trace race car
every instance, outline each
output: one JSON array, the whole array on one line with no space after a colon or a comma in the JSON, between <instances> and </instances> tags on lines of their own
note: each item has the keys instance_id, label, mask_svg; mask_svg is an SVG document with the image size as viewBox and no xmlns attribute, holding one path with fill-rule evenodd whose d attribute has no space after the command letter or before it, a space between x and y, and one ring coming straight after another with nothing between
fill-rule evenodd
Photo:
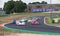
<instances>
[{"instance_id":1,"label":"race car","mask_svg":"<svg viewBox=\"0 0 60 36\"><path fill-rule=\"evenodd\" d=\"M33 21L31 20L26 21L31 23Z\"/></svg>"},{"instance_id":2,"label":"race car","mask_svg":"<svg viewBox=\"0 0 60 36\"><path fill-rule=\"evenodd\" d=\"M27 22L28 19L27 18L23 18L19 21L26 22Z\"/></svg>"},{"instance_id":3,"label":"race car","mask_svg":"<svg viewBox=\"0 0 60 36\"><path fill-rule=\"evenodd\" d=\"M30 16L32 17L28 17L33 21L41 20L40 19L40 17L38 16Z\"/></svg>"},{"instance_id":4,"label":"race car","mask_svg":"<svg viewBox=\"0 0 60 36\"><path fill-rule=\"evenodd\" d=\"M16 25L25 25L25 22L21 21L16 21Z\"/></svg>"},{"instance_id":5,"label":"race car","mask_svg":"<svg viewBox=\"0 0 60 36\"><path fill-rule=\"evenodd\" d=\"M36 21L35 22L34 20L31 24L36 25L40 23Z\"/></svg>"}]
</instances>

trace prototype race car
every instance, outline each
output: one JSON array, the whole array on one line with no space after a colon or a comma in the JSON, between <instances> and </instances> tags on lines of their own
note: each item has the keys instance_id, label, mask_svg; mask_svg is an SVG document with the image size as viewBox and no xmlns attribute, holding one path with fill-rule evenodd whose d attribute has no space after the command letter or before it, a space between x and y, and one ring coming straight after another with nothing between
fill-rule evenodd
<instances>
[{"instance_id":1,"label":"prototype race car","mask_svg":"<svg viewBox=\"0 0 60 36\"><path fill-rule=\"evenodd\" d=\"M40 19L40 17L38 16L30 16L32 17L28 17L33 21L36 21Z\"/></svg>"},{"instance_id":2,"label":"prototype race car","mask_svg":"<svg viewBox=\"0 0 60 36\"><path fill-rule=\"evenodd\" d=\"M16 25L25 25L25 22L20 21L16 21Z\"/></svg>"},{"instance_id":3,"label":"prototype race car","mask_svg":"<svg viewBox=\"0 0 60 36\"><path fill-rule=\"evenodd\" d=\"M39 24L39 22L35 21L33 21L32 24L35 25Z\"/></svg>"},{"instance_id":4,"label":"prototype race car","mask_svg":"<svg viewBox=\"0 0 60 36\"><path fill-rule=\"evenodd\" d=\"M31 23L33 21L31 20L26 21Z\"/></svg>"},{"instance_id":5,"label":"prototype race car","mask_svg":"<svg viewBox=\"0 0 60 36\"><path fill-rule=\"evenodd\" d=\"M23 18L19 21L26 22L27 22L28 19L27 18Z\"/></svg>"}]
</instances>

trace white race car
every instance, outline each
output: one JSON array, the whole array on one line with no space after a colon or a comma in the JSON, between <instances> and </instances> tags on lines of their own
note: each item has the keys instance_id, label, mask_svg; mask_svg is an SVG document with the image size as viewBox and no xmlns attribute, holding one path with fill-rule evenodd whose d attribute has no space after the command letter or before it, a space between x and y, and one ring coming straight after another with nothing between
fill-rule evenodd
<instances>
[{"instance_id":1,"label":"white race car","mask_svg":"<svg viewBox=\"0 0 60 36\"><path fill-rule=\"evenodd\" d=\"M23 18L19 21L25 22L29 19Z\"/></svg>"},{"instance_id":2,"label":"white race car","mask_svg":"<svg viewBox=\"0 0 60 36\"><path fill-rule=\"evenodd\" d=\"M19 25L25 25L25 22L20 21L16 21L16 24Z\"/></svg>"}]
</instances>

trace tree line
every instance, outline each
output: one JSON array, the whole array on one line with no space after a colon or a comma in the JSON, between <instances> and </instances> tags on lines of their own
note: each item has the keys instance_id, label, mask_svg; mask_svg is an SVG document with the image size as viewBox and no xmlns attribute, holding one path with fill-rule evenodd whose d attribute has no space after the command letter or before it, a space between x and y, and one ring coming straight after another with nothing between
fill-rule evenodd
<instances>
[{"instance_id":1,"label":"tree line","mask_svg":"<svg viewBox=\"0 0 60 36\"><path fill-rule=\"evenodd\" d=\"M5 12L6 10L6 14L15 13L20 13L24 12L27 7L27 4L20 0L18 1L9 0L11 1L5 2L3 9ZM47 4L47 2L43 1L41 2L43 3L38 2L28 3L31 4Z\"/></svg>"},{"instance_id":2,"label":"tree line","mask_svg":"<svg viewBox=\"0 0 60 36\"><path fill-rule=\"evenodd\" d=\"M27 8L27 4L21 1L22 0L16 1L11 0L7 2L4 4L4 6L3 10L6 11L6 14L14 13L18 13L25 12L23 11Z\"/></svg>"},{"instance_id":3,"label":"tree line","mask_svg":"<svg viewBox=\"0 0 60 36\"><path fill-rule=\"evenodd\" d=\"M49 4L47 2L43 1L41 2L33 2L28 4Z\"/></svg>"}]
</instances>

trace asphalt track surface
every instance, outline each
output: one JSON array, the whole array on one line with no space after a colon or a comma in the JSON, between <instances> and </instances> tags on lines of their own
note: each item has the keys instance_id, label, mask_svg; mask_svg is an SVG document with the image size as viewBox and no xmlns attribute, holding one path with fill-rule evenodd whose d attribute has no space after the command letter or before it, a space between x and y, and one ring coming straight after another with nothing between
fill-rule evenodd
<instances>
[{"instance_id":1,"label":"asphalt track surface","mask_svg":"<svg viewBox=\"0 0 60 36\"><path fill-rule=\"evenodd\" d=\"M40 16L40 20L37 21L41 23L37 25L32 25L31 23L27 23L26 21L26 25L22 26L19 25L18 27L16 24L6 24L5 26L9 28L17 29L21 30L20 29L24 30L28 30L41 32L49 32L60 33L60 27L49 26L44 24L44 17L46 16Z\"/></svg>"}]
</instances>

